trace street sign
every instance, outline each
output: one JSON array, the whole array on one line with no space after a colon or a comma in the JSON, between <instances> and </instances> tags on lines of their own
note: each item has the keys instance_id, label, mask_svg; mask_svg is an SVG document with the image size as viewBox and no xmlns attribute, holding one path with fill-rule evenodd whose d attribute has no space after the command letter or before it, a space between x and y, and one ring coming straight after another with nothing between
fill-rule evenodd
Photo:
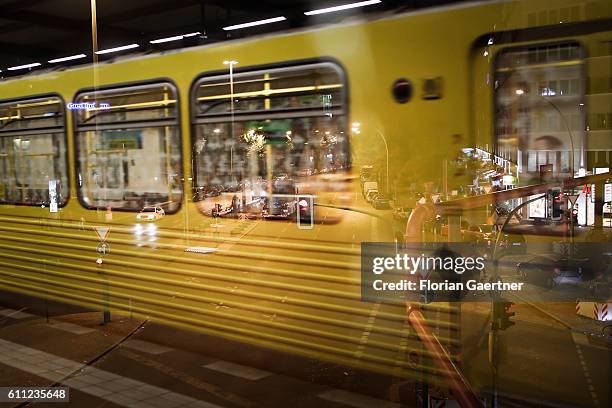
<instances>
[{"instance_id":1,"label":"street sign","mask_svg":"<svg viewBox=\"0 0 612 408\"><path fill-rule=\"evenodd\" d=\"M57 181L55 180L49 180L48 184L49 188L49 209L51 213L57 213L58 211L57 188Z\"/></svg>"},{"instance_id":2,"label":"street sign","mask_svg":"<svg viewBox=\"0 0 612 408\"><path fill-rule=\"evenodd\" d=\"M102 242L98 243L96 250L98 254L102 255L106 255L110 253L110 244L109 244L105 242Z\"/></svg>"},{"instance_id":3,"label":"street sign","mask_svg":"<svg viewBox=\"0 0 612 408\"><path fill-rule=\"evenodd\" d=\"M573 208L575 204L579 196L580 195L574 194L566 194L566 197L571 204Z\"/></svg>"},{"instance_id":4,"label":"street sign","mask_svg":"<svg viewBox=\"0 0 612 408\"><path fill-rule=\"evenodd\" d=\"M111 228L107 226L94 226L93 228L95 231L101 242L107 241L106 240L110 232Z\"/></svg>"}]
</instances>

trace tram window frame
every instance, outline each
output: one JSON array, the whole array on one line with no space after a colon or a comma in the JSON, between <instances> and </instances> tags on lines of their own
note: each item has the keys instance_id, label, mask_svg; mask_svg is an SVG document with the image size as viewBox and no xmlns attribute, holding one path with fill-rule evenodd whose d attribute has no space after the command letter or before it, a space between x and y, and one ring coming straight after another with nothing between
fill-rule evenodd
<instances>
[{"instance_id":1,"label":"tram window frame","mask_svg":"<svg viewBox=\"0 0 612 408\"><path fill-rule=\"evenodd\" d=\"M497 81L497 73L500 67L501 58L508 54L520 52L528 52L525 66L533 65L552 64L565 60L563 51L567 52L567 60L580 60L579 72L580 92L571 92L567 95L552 95L552 97L558 96L578 99L582 111L582 129L586 129L588 122L589 112L585 103L588 93L587 63L588 55L586 46L578 38L569 40L537 42L520 45L503 47L496 51L490 70L494 85L491 94L493 109L492 113L493 145L498 150L500 137L497 133L500 119L498 115L499 106L498 97L505 97L495 88ZM548 86L551 81L557 81L561 78L551 79L542 79L537 83L527 84L528 88L527 92L534 91L540 94L543 90L542 85ZM558 47L558 55L551 61L541 59L543 54L548 58L552 47ZM537 173L539 169L532 173L527 167L527 161L523 159L524 174ZM576 143L576 129L572 128L571 121L569 125L572 132L573 143ZM561 169L555 168L555 172L563 172L566 167L561 163ZM532 60L534 51L537 55L536 60ZM530 150L521 150L524 154L528 154ZM579 150L575 144L574 155ZM541 95L544 98L548 99L551 95ZM532 126L532 130L543 130ZM562 118L558 118L560 126ZM564 134L567 131L562 126ZM561 149L561 153L567 152ZM575 81L574 77L571 82Z\"/></svg>"},{"instance_id":2,"label":"tram window frame","mask_svg":"<svg viewBox=\"0 0 612 408\"><path fill-rule=\"evenodd\" d=\"M351 145L349 101L350 100L347 70L338 60L329 57L289 61L278 63L233 67L233 77L250 76L265 73L270 74L276 72L304 71L318 67L328 67L337 73L341 96L338 109L332 104L333 114L343 117L342 129L345 136L343 151L346 157L346 169L352 168L352 162ZM192 137L191 142L191 173L192 181L191 186L194 197L197 193L199 187L195 156L199 134L198 127L207 124L217 124L230 123L228 119L232 116L230 111L220 114L213 114L206 116L199 116L198 97L198 90L201 85L207 82L212 83L224 79L229 80L229 69L222 69L202 73L195 78L191 85L189 98L191 130ZM275 110L271 109L274 113L265 119L261 118L261 113L266 109L245 110L238 112L234 112L234 122L253 120L267 120L302 119L318 116L312 115L298 116L299 112L305 112L306 108L298 109L293 111L289 109L284 116L282 110ZM324 105L319 109L324 112ZM199 209L202 214L209 214ZM194 198L192 201L199 201Z\"/></svg>"},{"instance_id":3,"label":"tram window frame","mask_svg":"<svg viewBox=\"0 0 612 408\"><path fill-rule=\"evenodd\" d=\"M102 205L93 204L87 202L83 190L85 183L83 176L81 159L90 157L81 154L81 133L93 131L97 132L108 131L133 131L163 127L171 127L174 132L165 137L176 138L176 151L178 158L171 165L176 167L178 181L174 184L181 191L171 197L172 192L168 192L168 201L177 203L175 208L165 208L163 213L171 215L179 212L182 207L184 198L183 134L181 125L180 90L176 83L168 78L158 78L153 80L118 83L100 87L95 90L91 88L79 89L72 100L79 104L83 95L98 96L93 100L97 103L107 102L105 96L109 94L126 97L130 91L136 91L167 87L171 90L173 97L173 114L165 118L159 118L128 120L121 119L104 123L90 124L83 126L79 120L79 110L72 110L74 146L74 159L77 182L76 188L78 200L82 207L91 210L111 208L113 211L138 212L145 206L159 204L148 200L152 197L143 195L137 206L111 206L113 200L108 200ZM170 174L166 174L165 186L170 188ZM146 112L148 108L138 108L127 112ZM172 146L170 150L164 154L170 155L172 161ZM176 200L169 201L175 196ZM142 140L137 145L141 146ZM164 109L161 105L158 109Z\"/></svg>"},{"instance_id":4,"label":"tram window frame","mask_svg":"<svg viewBox=\"0 0 612 408\"><path fill-rule=\"evenodd\" d=\"M59 93L46 93L44 94L30 95L22 97L12 98L0 100L0 106L21 103L33 103L47 99L56 99L60 107L61 117L60 124L56 126L33 128L25 132L25 135L49 135L60 134L60 139L63 144L63 152L59 150L58 155L64 155L58 161L63 167L64 172L63 179L60 179L60 190L61 200L57 202L58 208L62 208L67 205L71 197L71 183L67 121L67 116L65 101ZM11 205L33 207L37 207L49 205L49 188L47 184L47 187L39 190L46 190L46 200L30 203L13 200L0 200L0 205ZM0 138L11 137L11 134L17 135L21 131L17 130L12 130L4 131L0 127ZM52 130L46 134L46 129ZM0 165L4 165L3 159Z\"/></svg>"}]
</instances>

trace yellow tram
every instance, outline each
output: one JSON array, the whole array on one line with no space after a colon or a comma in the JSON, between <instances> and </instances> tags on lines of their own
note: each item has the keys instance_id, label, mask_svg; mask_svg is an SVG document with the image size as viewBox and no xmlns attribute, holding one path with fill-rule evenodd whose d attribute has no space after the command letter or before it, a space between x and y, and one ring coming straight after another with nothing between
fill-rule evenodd
<instances>
[{"instance_id":1,"label":"yellow tram","mask_svg":"<svg viewBox=\"0 0 612 408\"><path fill-rule=\"evenodd\" d=\"M377 209L365 198L358 170L368 165L378 169L377 188L395 202L409 201L417 191L460 195L467 179L450 165L466 149L499 150L508 163L522 161L510 150L525 137L505 124L499 105L509 102L506 114L527 109L526 101L507 102L529 92L561 95L576 135L580 134L586 148L558 149L559 173L570 173L569 162L610 160L612 4L607 1L563 1L473 2L415 12L382 15L372 19L155 54L126 57L92 66L46 71L0 81L0 288L100 309L108 304L113 312L129 312L166 323L259 346L399 376L409 376L412 368L403 356L418 345L407 324L403 305L368 303L360 301L360 242L393 242L403 228L387 209ZM517 185L528 182L532 159L530 146L522 152L527 170ZM560 80L539 85L540 71L559 72ZM562 125L556 124L557 139L564 145Z\"/></svg>"}]
</instances>

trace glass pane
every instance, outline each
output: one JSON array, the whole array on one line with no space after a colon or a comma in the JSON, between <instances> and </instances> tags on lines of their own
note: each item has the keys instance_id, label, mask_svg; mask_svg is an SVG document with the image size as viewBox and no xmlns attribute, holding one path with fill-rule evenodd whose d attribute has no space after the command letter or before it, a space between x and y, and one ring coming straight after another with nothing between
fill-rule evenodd
<instances>
[{"instance_id":1,"label":"glass pane","mask_svg":"<svg viewBox=\"0 0 612 408\"><path fill-rule=\"evenodd\" d=\"M74 103L67 106L75 112L77 126L81 126L127 122L167 119L177 119L176 89L170 84L156 85L140 86L100 91L96 93L85 93L78 95Z\"/></svg>"},{"instance_id":2,"label":"glass pane","mask_svg":"<svg viewBox=\"0 0 612 408\"><path fill-rule=\"evenodd\" d=\"M18 130L31 130L60 127L64 128L64 108L60 99L55 97L17 101L0 104L0 134L6 132Z\"/></svg>"},{"instance_id":3,"label":"glass pane","mask_svg":"<svg viewBox=\"0 0 612 408\"><path fill-rule=\"evenodd\" d=\"M69 195L68 172L66 166L66 149L64 127L64 106L58 97L48 97L16 101L0 104L0 202L33 205L48 205L50 200L49 193L49 182L54 183L56 193L54 201L59 205L64 205Z\"/></svg>"},{"instance_id":4,"label":"glass pane","mask_svg":"<svg viewBox=\"0 0 612 408\"><path fill-rule=\"evenodd\" d=\"M140 129L103 130L99 132L79 132L79 160L81 183L80 189L82 199L88 207L118 208L139 210L148 205L163 205L165 210L171 212L177 210L181 200L181 173L178 129L174 127L147 127Z\"/></svg>"},{"instance_id":5,"label":"glass pane","mask_svg":"<svg viewBox=\"0 0 612 408\"><path fill-rule=\"evenodd\" d=\"M269 217L286 218L294 216L297 206L296 195L321 193L320 178L347 170L350 162L346 126L346 118L343 112L343 93L342 78L336 67L330 64L318 64L309 66L239 74L234 77L234 114L227 92L231 92L229 76L205 78L197 90L197 121L193 155L194 169L194 198L201 211L208 215L235 216L239 213L248 213L250 217Z\"/></svg>"},{"instance_id":6,"label":"glass pane","mask_svg":"<svg viewBox=\"0 0 612 408\"><path fill-rule=\"evenodd\" d=\"M342 106L342 91L343 85L337 68L330 64L317 64L309 68L279 69L246 73L235 73L231 82L228 75L204 79L196 89L196 116L201 117L222 116L231 115L232 108L230 95L233 87L234 98L233 111L236 116L244 113L251 114L262 111L273 112L289 112L298 110L325 111L330 112Z\"/></svg>"},{"instance_id":7,"label":"glass pane","mask_svg":"<svg viewBox=\"0 0 612 408\"><path fill-rule=\"evenodd\" d=\"M582 52L578 44L564 44L525 49L510 49L502 52L496 66L495 113L497 143L500 154L522 164L520 171L523 175L521 184L528 184L539 178L539 166L548 162L554 164L554 177L564 177L568 171L577 170L573 163L579 163L580 148L584 142L584 130L580 124L585 122L583 98L584 81ZM550 152L549 157L559 157L560 163L555 160L547 160L546 152ZM520 151L523 156L519 161L517 157ZM535 166L535 157L539 158Z\"/></svg>"}]
</instances>

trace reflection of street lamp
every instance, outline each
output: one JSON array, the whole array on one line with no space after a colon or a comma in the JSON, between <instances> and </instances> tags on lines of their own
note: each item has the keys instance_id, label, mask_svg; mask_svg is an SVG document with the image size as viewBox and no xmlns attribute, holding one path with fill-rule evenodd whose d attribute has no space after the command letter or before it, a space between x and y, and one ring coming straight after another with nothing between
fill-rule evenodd
<instances>
[{"instance_id":1,"label":"reflection of street lamp","mask_svg":"<svg viewBox=\"0 0 612 408\"><path fill-rule=\"evenodd\" d=\"M536 95L541 98L545 101L558 113L561 118L568 133L570 143L571 147L570 160L570 165L572 177L572 179L575 175L575 169L574 156L575 152L573 136L571 129L564 115L560 109L551 101L547 98L539 93ZM522 88L515 89L515 94L519 96L519 97L526 93ZM584 172L581 165L580 173ZM580 176L584 176L584 174L580 174Z\"/></svg>"},{"instance_id":2,"label":"reflection of street lamp","mask_svg":"<svg viewBox=\"0 0 612 408\"><path fill-rule=\"evenodd\" d=\"M234 96L233 73L233 66L239 63L234 60L226 60L222 62L225 65L229 65L230 89L230 100L231 130L231 140L232 142L230 146L230 174L232 182L234 181L233 164L233 155L234 133Z\"/></svg>"},{"instance_id":3,"label":"reflection of street lamp","mask_svg":"<svg viewBox=\"0 0 612 408\"><path fill-rule=\"evenodd\" d=\"M383 134L380 130L377 130L378 135L380 136L384 143L385 148L386 152L386 178L385 182L386 186L386 194L389 194L389 154L388 145L386 139Z\"/></svg>"}]
</instances>

